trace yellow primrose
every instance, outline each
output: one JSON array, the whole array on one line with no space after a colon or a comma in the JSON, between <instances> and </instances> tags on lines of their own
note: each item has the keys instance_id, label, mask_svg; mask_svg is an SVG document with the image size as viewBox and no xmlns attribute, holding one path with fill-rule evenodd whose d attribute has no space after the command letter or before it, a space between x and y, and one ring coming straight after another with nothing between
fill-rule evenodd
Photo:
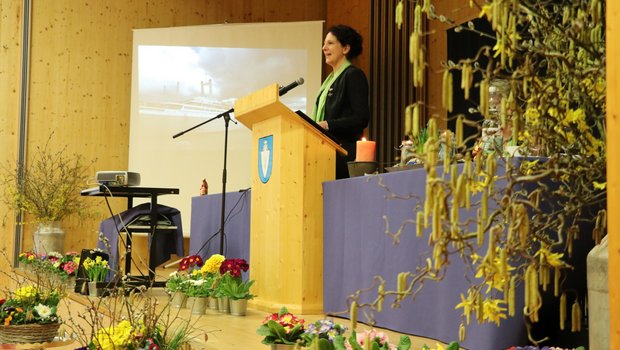
<instances>
[{"instance_id":1,"label":"yellow primrose","mask_svg":"<svg viewBox=\"0 0 620 350\"><path fill-rule=\"evenodd\" d=\"M28 286L21 287L14 291L14 298L19 301L24 299L28 299L36 297L37 293L37 289L34 286L30 285L26 285Z\"/></svg>"},{"instance_id":2,"label":"yellow primrose","mask_svg":"<svg viewBox=\"0 0 620 350\"><path fill-rule=\"evenodd\" d=\"M132 334L132 328L131 323L127 320L123 320L115 326L112 326L108 328L104 328L99 330L96 335L94 341L98 348L105 350L110 350L121 349L125 347L129 344Z\"/></svg>"}]
</instances>

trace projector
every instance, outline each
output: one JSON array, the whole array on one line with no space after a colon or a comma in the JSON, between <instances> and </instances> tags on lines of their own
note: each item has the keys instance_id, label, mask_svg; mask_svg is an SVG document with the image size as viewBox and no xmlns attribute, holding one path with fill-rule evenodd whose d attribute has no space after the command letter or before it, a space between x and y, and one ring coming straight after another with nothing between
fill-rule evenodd
<instances>
[{"instance_id":1,"label":"projector","mask_svg":"<svg viewBox=\"0 0 620 350\"><path fill-rule=\"evenodd\" d=\"M96 174L96 180L100 185L113 186L136 186L140 185L140 174L138 173L126 171L98 171Z\"/></svg>"}]
</instances>

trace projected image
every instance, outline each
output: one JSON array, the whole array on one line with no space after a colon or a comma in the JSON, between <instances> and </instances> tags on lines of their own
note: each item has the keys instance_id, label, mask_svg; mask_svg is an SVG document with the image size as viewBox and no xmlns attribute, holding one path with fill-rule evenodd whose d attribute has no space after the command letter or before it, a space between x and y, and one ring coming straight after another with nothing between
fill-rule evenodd
<instances>
[{"instance_id":1,"label":"projected image","mask_svg":"<svg viewBox=\"0 0 620 350\"><path fill-rule=\"evenodd\" d=\"M179 188L179 195L161 197L159 203L181 210L183 234L189 236L192 216L191 204L194 196L198 196L201 182L204 178L209 184L209 195L249 188L252 184L252 161L254 144L252 130L237 120L238 115L232 112L230 120L216 117L234 107L236 101L270 85L286 86L302 77L306 81L279 98L280 102L293 111L300 110L307 114L311 113L321 82L323 21L308 22L258 23L135 29L133 33L131 108L128 169L141 174L141 187ZM134 206L142 202L137 197Z\"/></svg>"},{"instance_id":2,"label":"projected image","mask_svg":"<svg viewBox=\"0 0 620 350\"><path fill-rule=\"evenodd\" d=\"M197 47L140 45L138 49L138 80L139 114L143 116L196 117L213 117L232 108L236 99L268 85L275 83L286 85L300 77L300 67L307 67L307 50L240 48ZM281 101L293 110L306 110L306 91L303 85L282 96Z\"/></svg>"}]
</instances>

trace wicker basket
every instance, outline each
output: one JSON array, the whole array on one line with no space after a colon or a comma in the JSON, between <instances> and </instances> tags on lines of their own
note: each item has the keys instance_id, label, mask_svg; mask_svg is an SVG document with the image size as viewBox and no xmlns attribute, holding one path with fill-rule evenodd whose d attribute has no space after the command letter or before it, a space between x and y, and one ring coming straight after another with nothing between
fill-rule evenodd
<instances>
[{"instance_id":1,"label":"wicker basket","mask_svg":"<svg viewBox=\"0 0 620 350\"><path fill-rule=\"evenodd\" d=\"M28 324L4 326L5 325L0 326L0 343L36 343L51 342L57 334L61 323L51 323L49 324Z\"/></svg>"}]
</instances>

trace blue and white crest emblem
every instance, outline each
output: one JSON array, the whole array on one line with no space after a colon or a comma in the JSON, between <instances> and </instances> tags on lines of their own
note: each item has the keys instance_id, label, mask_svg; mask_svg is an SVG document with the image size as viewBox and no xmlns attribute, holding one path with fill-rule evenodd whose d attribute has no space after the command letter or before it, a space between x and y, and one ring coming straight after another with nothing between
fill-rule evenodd
<instances>
[{"instance_id":1,"label":"blue and white crest emblem","mask_svg":"<svg viewBox=\"0 0 620 350\"><path fill-rule=\"evenodd\" d=\"M267 183L269 180L272 172L273 154L273 135L269 135L261 138L258 141L258 171L259 177L262 183Z\"/></svg>"}]
</instances>

